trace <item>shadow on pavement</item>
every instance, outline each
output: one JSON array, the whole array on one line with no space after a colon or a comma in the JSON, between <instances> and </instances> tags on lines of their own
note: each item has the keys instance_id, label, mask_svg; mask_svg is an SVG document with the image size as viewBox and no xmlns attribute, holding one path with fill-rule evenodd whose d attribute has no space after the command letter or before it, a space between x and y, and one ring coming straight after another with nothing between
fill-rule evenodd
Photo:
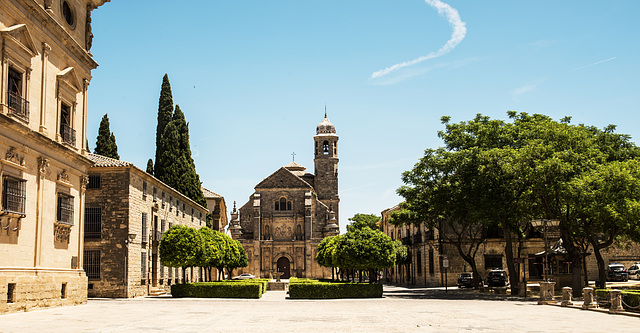
<instances>
[{"instance_id":1,"label":"shadow on pavement","mask_svg":"<svg viewBox=\"0 0 640 333\"><path fill-rule=\"evenodd\" d=\"M388 298L411 299L432 299L455 300L482 300L505 301L516 301L520 302L525 301L536 301L538 298L529 297L525 298L517 296L505 295L499 295L485 292L481 292L471 289L459 289L456 287L450 288L446 290L439 288L417 288L393 286L385 285L384 288L383 297Z\"/></svg>"}]
</instances>

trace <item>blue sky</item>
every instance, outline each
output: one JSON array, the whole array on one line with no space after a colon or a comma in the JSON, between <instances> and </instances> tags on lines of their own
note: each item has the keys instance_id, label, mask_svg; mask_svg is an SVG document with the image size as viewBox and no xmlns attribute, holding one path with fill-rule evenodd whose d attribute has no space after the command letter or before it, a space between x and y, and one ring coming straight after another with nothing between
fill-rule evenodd
<instances>
[{"instance_id":1,"label":"blue sky","mask_svg":"<svg viewBox=\"0 0 640 333\"><path fill-rule=\"evenodd\" d=\"M255 185L291 160L294 151L296 161L313 173L313 140L316 125L322 120L325 108L340 137L340 161L341 231L354 213L379 213L403 200L395 194L403 171L411 169L426 149L442 146L436 131L443 129L440 117L447 114L455 122L469 120L479 113L506 120L506 110L550 115L556 119L572 115L573 122L599 126L617 124L619 132L629 134L636 140L640 135L638 123L640 81L640 1L504 1L440 0L208 1L133 1L113 0L93 12L93 56L100 65L94 72L89 91L88 140L93 150L101 117L108 113L121 158L144 169L148 159L154 157L157 107L162 75L169 73L175 103L180 105L189 123L192 152L204 186L224 196L229 207L246 203ZM429 59L381 74L383 70L424 57Z\"/></svg>"}]
</instances>

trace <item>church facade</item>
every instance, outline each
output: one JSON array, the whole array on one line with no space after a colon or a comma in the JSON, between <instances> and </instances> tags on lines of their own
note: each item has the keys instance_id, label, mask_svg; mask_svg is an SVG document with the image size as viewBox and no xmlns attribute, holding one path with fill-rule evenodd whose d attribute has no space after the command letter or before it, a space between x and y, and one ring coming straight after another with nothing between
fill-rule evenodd
<instances>
[{"instance_id":1,"label":"church facade","mask_svg":"<svg viewBox=\"0 0 640 333\"><path fill-rule=\"evenodd\" d=\"M326 116L317 127L314 139L315 167L314 174L306 172L306 168L294 162L280 168L255 186L254 191L247 202L237 212L235 203L229 230L233 238L240 241L248 255L249 265L239 271L241 273L250 273L260 277L269 277L272 272L282 272L282 278L296 277L317 278L326 278L331 276L331 270L318 265L315 259L318 245L323 238L339 234L338 156L338 138L335 128Z\"/></svg>"}]
</instances>

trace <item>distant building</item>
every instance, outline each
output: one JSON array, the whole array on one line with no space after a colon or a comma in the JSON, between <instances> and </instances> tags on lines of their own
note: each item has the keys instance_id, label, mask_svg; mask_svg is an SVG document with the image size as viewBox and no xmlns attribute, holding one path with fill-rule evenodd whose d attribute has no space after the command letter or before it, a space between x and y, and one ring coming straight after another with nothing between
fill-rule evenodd
<instances>
[{"instance_id":1,"label":"distant building","mask_svg":"<svg viewBox=\"0 0 640 333\"><path fill-rule=\"evenodd\" d=\"M229 229L233 238L241 242L247 253L250 266L240 269L240 273L250 273L262 277L269 277L271 272L281 272L284 279L291 276L319 278L331 276L331 270L319 266L315 259L318 244L325 237L339 234L338 155L337 143L338 137L334 126L325 115L314 136L315 150L315 174L307 173L305 167L293 162L279 169L255 186L255 192L250 196L250 200L240 208L239 217L234 205L232 216L232 224Z\"/></svg>"},{"instance_id":2,"label":"distant building","mask_svg":"<svg viewBox=\"0 0 640 333\"><path fill-rule=\"evenodd\" d=\"M0 313L31 309L37 307L80 304L87 301L87 279L82 268L84 199L87 171L91 163L86 154L87 89L91 78L91 71L98 66L89 52L92 41L90 13L108 0L0 0L0 173L1 191L0 228Z\"/></svg>"},{"instance_id":3,"label":"distant building","mask_svg":"<svg viewBox=\"0 0 640 333\"><path fill-rule=\"evenodd\" d=\"M394 240L400 240L408 249L411 254L411 261L409 265L397 266L385 272L385 276L390 283L426 286L456 286L459 273L472 271L469 264L463 259L454 243L448 240L445 233L452 236L452 231L447 227L427 229L424 224L417 226L411 225L395 226L388 222L391 214L400 209L399 205L381 211L382 219L379 225L380 229ZM514 254L514 258L523 258L522 263L516 266L521 276L526 276L527 281L543 280L544 272L545 249L543 233L529 228L522 242L519 255ZM475 256L477 267L481 276L485 281L489 270L496 268L507 270L504 236L501 229L496 226L484 228L482 236L485 240L481 243ZM549 261L549 274L557 283L556 287L571 286L571 274L569 264L561 246L559 230L550 227L547 233L550 252ZM633 263L640 261L640 245L632 244L624 249L614 246L602 251L603 256L606 264L618 262L628 267ZM586 258L587 276L591 281L598 278L598 270L595 257L588 252ZM514 250L517 254L518 244L514 244ZM511 281L518 281L517 277L510 277ZM445 258L448 264L446 270L444 266ZM469 246L463 242L463 248Z\"/></svg>"},{"instance_id":4,"label":"distant building","mask_svg":"<svg viewBox=\"0 0 640 333\"><path fill-rule=\"evenodd\" d=\"M161 264L158 251L158 245L163 233L174 225L186 225L196 228L205 227L207 209L201 206L131 163L93 154L88 155L94 164L89 170L89 181L86 192L84 235L84 267L88 280L88 296L93 297L132 297L163 293L169 290L170 285L181 281L181 269L166 267ZM189 281L200 281L203 275L199 268L192 268L186 271Z\"/></svg>"},{"instance_id":5,"label":"distant building","mask_svg":"<svg viewBox=\"0 0 640 333\"><path fill-rule=\"evenodd\" d=\"M225 228L228 223L226 203L225 202L224 197L206 188L202 187L202 190L207 203L207 208L211 215L211 229L224 233L225 233Z\"/></svg>"}]
</instances>

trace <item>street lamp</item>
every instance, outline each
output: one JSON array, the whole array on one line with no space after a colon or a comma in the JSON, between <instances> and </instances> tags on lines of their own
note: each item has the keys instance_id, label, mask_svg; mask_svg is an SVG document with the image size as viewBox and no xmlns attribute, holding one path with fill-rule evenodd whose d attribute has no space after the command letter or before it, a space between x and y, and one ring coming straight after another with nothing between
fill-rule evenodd
<instances>
[{"instance_id":1,"label":"street lamp","mask_svg":"<svg viewBox=\"0 0 640 333\"><path fill-rule=\"evenodd\" d=\"M129 251L128 245L132 243L136 237L136 234L130 233L132 234L128 234L126 239L125 240L125 259L124 280L124 284L125 288L124 292L125 294L125 298L128 298L128 249Z\"/></svg>"},{"instance_id":2,"label":"street lamp","mask_svg":"<svg viewBox=\"0 0 640 333\"><path fill-rule=\"evenodd\" d=\"M559 220L538 219L530 221L533 227L538 227L542 226L543 228L544 238L545 254L544 277L545 282L548 282L548 269L549 271L548 262L548 243L547 230L547 226L558 226L560 222Z\"/></svg>"}]
</instances>

